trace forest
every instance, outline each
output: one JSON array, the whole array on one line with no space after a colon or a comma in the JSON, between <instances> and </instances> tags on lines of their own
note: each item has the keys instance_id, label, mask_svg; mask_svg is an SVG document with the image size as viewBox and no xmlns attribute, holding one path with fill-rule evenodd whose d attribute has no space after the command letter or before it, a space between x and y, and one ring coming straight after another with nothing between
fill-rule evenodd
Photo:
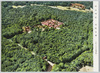
<instances>
[{"instance_id":1,"label":"forest","mask_svg":"<svg viewBox=\"0 0 100 73\"><path fill-rule=\"evenodd\" d=\"M43 1L37 2L39 1L27 1L19 2L13 1L9 2L3 1L2 3L1 10L2 18L1 16L2 24L1 22L2 30L1 28L2 32L1 38L2 36L1 47L1 71L4 72L26 72L24 71L31 72L43 72L47 71L48 63L42 59L45 56L47 56L47 60L48 60L55 64L52 69L51 72L75 72L79 71L80 68L87 65L93 67L93 13L91 12L82 12L66 10L61 10L48 7L49 6L54 6L58 5L63 6L69 6L71 2L72 3L80 3L85 5L87 9L93 7L93 2L81 2L83 1L77 2L73 2L75 1L69 2L63 2L59 1L57 2ZM53 28L49 29L51 28L46 27L44 31L42 31L42 28L37 27L33 27L36 26L41 25L41 21L42 22L50 19L53 19L65 23L61 26L59 27L62 28L58 30ZM22 26L30 26L31 32L32 33L23 32ZM26 5L26 7L22 8L12 8L12 5ZM30 6L30 4L40 4L45 6ZM28 49L28 51L27 51L23 48L17 45L19 44ZM31 51L35 52L36 55L33 55L29 52Z\"/></svg>"}]
</instances>

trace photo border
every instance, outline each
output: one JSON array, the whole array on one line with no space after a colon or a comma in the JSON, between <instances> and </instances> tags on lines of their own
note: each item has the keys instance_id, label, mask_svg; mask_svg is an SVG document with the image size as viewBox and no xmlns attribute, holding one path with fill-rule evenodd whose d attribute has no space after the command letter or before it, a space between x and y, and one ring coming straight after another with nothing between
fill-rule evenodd
<instances>
[{"instance_id":1,"label":"photo border","mask_svg":"<svg viewBox=\"0 0 100 73\"><path fill-rule=\"evenodd\" d=\"M100 37L100 21L99 20L100 20L100 1L99 0L59 0L59 1L93 1L93 4L94 4L94 2L98 2L97 6L98 4L97 13L99 14L97 15L97 21L95 20L95 14L94 13L95 13L95 10L94 10L94 5L93 5L93 67L94 67L94 72L100 72L100 51L99 48L100 48L100 43L99 42L100 41L100 38L99 37ZM1 17L2 15L1 15L1 3L2 1L58 1L58 0L2 0L0 1L0 29L1 29ZM3 73L3 72L1 72L1 42L0 42L0 72ZM97 43L97 49L95 48L95 39ZM97 23L97 30L95 29L95 23ZM95 37L96 34L95 34L95 31L97 31L97 38ZM37 73L44 73L44 72L37 72ZM24 72L18 72L18 73L24 73ZM0 41L1 41L1 36L0 36ZM33 72L28 72L28 73L33 73ZM2 33L1 30L0 30L0 33ZM10 73L14 73L14 72L10 72ZM50 73L54 73L54 72L50 72ZM71 72L71 73L75 73L75 72ZM8 73L8 72L5 72L5 73ZM62 73L62 72L59 72L59 73ZM67 72L67 73L70 73L70 72ZM84 73L83 71L82 73ZM92 73L91 71L90 73ZM94 20L95 20L95 21ZM96 59L96 60L95 60ZM16 72L17 73L17 72ZM56 73L56 72L55 72ZM58 73L58 72L57 72ZM64 72L63 72L64 73ZM66 72L65 72L66 73Z\"/></svg>"}]
</instances>

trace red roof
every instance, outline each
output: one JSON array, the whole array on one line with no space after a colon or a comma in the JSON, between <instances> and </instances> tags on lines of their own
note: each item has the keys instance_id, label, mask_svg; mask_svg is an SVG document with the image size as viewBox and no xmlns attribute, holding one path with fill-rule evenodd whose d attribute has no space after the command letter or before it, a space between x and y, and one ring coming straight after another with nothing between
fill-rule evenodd
<instances>
[{"instance_id":1,"label":"red roof","mask_svg":"<svg viewBox=\"0 0 100 73\"><path fill-rule=\"evenodd\" d=\"M56 20L50 19L48 20L40 23L43 25L46 25L50 27L56 28L63 24L63 23Z\"/></svg>"}]
</instances>

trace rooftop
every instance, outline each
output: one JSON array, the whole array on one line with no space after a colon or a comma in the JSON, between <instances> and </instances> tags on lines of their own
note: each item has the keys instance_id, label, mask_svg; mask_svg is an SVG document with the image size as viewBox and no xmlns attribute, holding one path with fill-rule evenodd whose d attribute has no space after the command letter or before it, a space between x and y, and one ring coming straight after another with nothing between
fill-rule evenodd
<instances>
[{"instance_id":1,"label":"rooftop","mask_svg":"<svg viewBox=\"0 0 100 73\"><path fill-rule=\"evenodd\" d=\"M61 25L63 24L63 23L56 20L51 19L47 20L43 22L40 23L44 26L45 25L51 28L51 27L56 28L57 28Z\"/></svg>"}]
</instances>

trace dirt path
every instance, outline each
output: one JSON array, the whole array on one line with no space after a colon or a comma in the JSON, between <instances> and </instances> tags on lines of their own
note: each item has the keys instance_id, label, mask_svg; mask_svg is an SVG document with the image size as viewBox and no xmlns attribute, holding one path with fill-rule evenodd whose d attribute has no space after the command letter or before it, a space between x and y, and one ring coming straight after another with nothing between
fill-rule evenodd
<instances>
[{"instance_id":1,"label":"dirt path","mask_svg":"<svg viewBox=\"0 0 100 73\"><path fill-rule=\"evenodd\" d=\"M19 44L17 45L20 46L20 47L26 49L24 50L28 50L28 49ZM30 51L32 55L37 55L32 51Z\"/></svg>"},{"instance_id":2,"label":"dirt path","mask_svg":"<svg viewBox=\"0 0 100 73\"><path fill-rule=\"evenodd\" d=\"M44 59L48 64L49 62L49 65L47 69L47 72L50 72L51 71L54 64L54 63L51 62L46 59ZM19 44L17 45L20 46L20 47L26 49L24 50L28 50L28 49ZM32 55L37 55L32 51L30 51Z\"/></svg>"},{"instance_id":3,"label":"dirt path","mask_svg":"<svg viewBox=\"0 0 100 73\"><path fill-rule=\"evenodd\" d=\"M93 12L93 9L92 8L83 10L80 10L80 9L67 6L66 7L62 6L47 6L49 7L58 9L63 10L69 10L73 11L86 12ZM18 5L19 6L12 5L13 8L23 8L27 6L25 4L24 6ZM35 4L30 4L30 6L43 6L45 5Z\"/></svg>"},{"instance_id":4,"label":"dirt path","mask_svg":"<svg viewBox=\"0 0 100 73\"><path fill-rule=\"evenodd\" d=\"M54 63L51 62L46 59L44 59L49 65L47 69L47 72L50 72L51 71L53 66L54 66ZM24 50L28 50L28 49L19 44L17 45L20 46L20 47L26 49ZM30 51L32 55L37 55L32 51Z\"/></svg>"},{"instance_id":5,"label":"dirt path","mask_svg":"<svg viewBox=\"0 0 100 73\"><path fill-rule=\"evenodd\" d=\"M24 50L28 50L29 49L24 47L20 44L17 45L20 46L20 47L26 49ZM37 55L32 51L30 51L32 55ZM10 42L14 42L10 39L9 40Z\"/></svg>"},{"instance_id":6,"label":"dirt path","mask_svg":"<svg viewBox=\"0 0 100 73\"><path fill-rule=\"evenodd\" d=\"M51 62L46 59L44 59L49 65L47 69L47 72L50 72L51 71L54 64L54 63ZM29 49L24 47L20 44L17 45L20 46L20 47L26 49L24 50L28 50ZM30 51L32 55L37 55L32 51ZM10 42L14 42L10 39L9 40Z\"/></svg>"},{"instance_id":7,"label":"dirt path","mask_svg":"<svg viewBox=\"0 0 100 73\"><path fill-rule=\"evenodd\" d=\"M83 10L81 10L77 8L70 7L66 6L67 7L59 6L47 6L49 7L58 9L63 10L69 10L73 11L86 12L93 12L93 9L92 8Z\"/></svg>"},{"instance_id":8,"label":"dirt path","mask_svg":"<svg viewBox=\"0 0 100 73\"><path fill-rule=\"evenodd\" d=\"M51 62L46 59L43 59L50 64L52 66L55 64Z\"/></svg>"},{"instance_id":9,"label":"dirt path","mask_svg":"<svg viewBox=\"0 0 100 73\"><path fill-rule=\"evenodd\" d=\"M14 6L16 5L12 5L13 8L22 8L26 7L26 5L20 6L22 5Z\"/></svg>"}]
</instances>

